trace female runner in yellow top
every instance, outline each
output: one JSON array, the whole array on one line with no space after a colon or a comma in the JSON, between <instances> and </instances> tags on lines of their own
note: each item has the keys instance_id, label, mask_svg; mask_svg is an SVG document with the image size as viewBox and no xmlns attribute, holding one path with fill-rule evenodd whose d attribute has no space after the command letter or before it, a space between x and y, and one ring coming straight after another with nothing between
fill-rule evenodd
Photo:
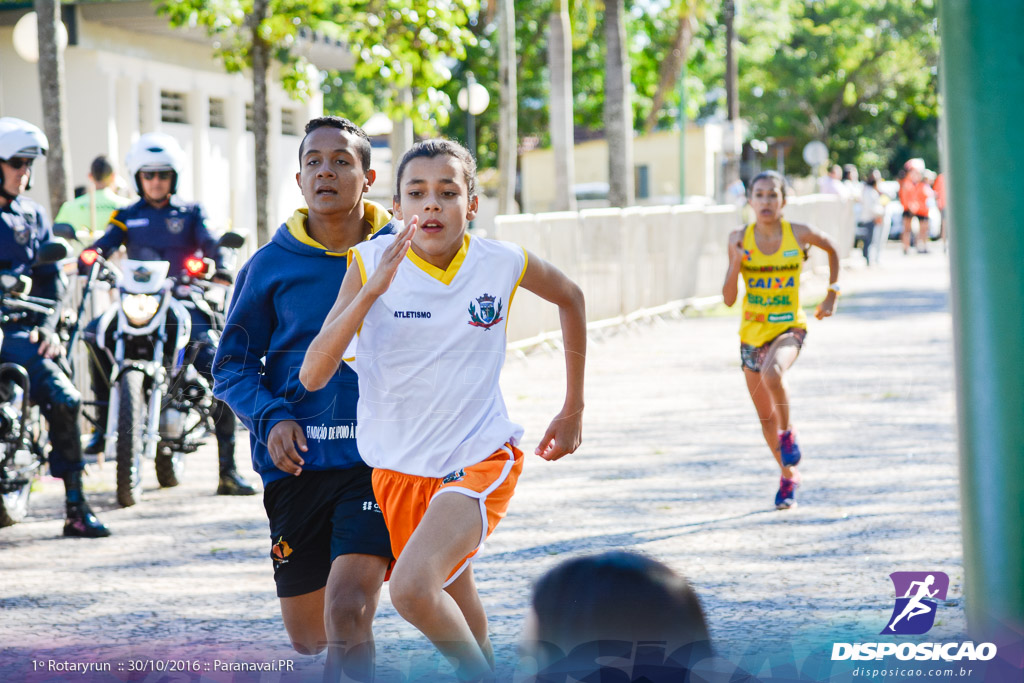
<instances>
[{"instance_id":1,"label":"female runner in yellow top","mask_svg":"<svg viewBox=\"0 0 1024 683\"><path fill-rule=\"evenodd\" d=\"M799 483L797 468L801 455L792 424L784 375L796 360L806 335L806 316L799 302L800 271L810 245L827 251L829 262L829 283L827 295L815 312L820 320L834 314L838 293L839 257L834 243L827 235L808 225L790 223L781 217L786 202L784 178L776 172L766 171L757 175L751 183L748 200L755 213L755 222L731 233L728 240L729 264L723 288L725 305L732 306L738 297L738 277L742 276L745 290L740 331L742 365L748 389L762 426L764 437L781 470L780 486L775 499L776 509L795 507L795 490Z\"/></svg>"}]
</instances>

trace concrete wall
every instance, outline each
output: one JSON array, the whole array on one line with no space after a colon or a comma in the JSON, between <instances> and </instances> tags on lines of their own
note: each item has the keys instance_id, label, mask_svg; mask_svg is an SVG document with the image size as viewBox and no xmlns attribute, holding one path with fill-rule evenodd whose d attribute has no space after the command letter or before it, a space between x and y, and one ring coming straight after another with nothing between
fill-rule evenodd
<instances>
[{"instance_id":1,"label":"concrete wall","mask_svg":"<svg viewBox=\"0 0 1024 683\"><path fill-rule=\"evenodd\" d=\"M488 237L515 242L561 269L583 289L587 303L588 324L619 319L638 311L690 299L720 295L727 264L727 235L742 225L738 209L731 206L698 207L686 206L662 206L509 216L498 217ZM787 220L813 225L835 239L841 259L852 250L853 228L852 205L832 196L818 195L789 199L786 209ZM557 308L524 289L519 289L509 315L509 341L519 341L559 330ZM819 249L813 249L803 272L828 265L826 255Z\"/></svg>"}]
</instances>

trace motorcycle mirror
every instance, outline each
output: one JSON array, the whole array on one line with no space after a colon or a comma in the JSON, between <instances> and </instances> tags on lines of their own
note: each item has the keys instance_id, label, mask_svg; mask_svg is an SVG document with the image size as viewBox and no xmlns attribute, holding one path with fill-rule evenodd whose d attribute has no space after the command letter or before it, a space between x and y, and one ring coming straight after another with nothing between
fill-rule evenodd
<instances>
[{"instance_id":1,"label":"motorcycle mirror","mask_svg":"<svg viewBox=\"0 0 1024 683\"><path fill-rule=\"evenodd\" d=\"M69 245L62 239L58 238L54 240L40 244L36 257L35 265L55 263L67 257L70 252Z\"/></svg>"},{"instance_id":2,"label":"motorcycle mirror","mask_svg":"<svg viewBox=\"0 0 1024 683\"><path fill-rule=\"evenodd\" d=\"M68 240L76 240L77 238L74 228L70 224L64 223L55 223L53 227L52 231L55 236Z\"/></svg>"},{"instance_id":3,"label":"motorcycle mirror","mask_svg":"<svg viewBox=\"0 0 1024 683\"><path fill-rule=\"evenodd\" d=\"M219 246L234 249L240 249L244 244L246 239L244 235L233 231L228 231L221 236L218 243Z\"/></svg>"},{"instance_id":4,"label":"motorcycle mirror","mask_svg":"<svg viewBox=\"0 0 1024 683\"><path fill-rule=\"evenodd\" d=\"M13 291L15 287L19 282L19 278L15 275L10 273L2 273L0 276L0 287L5 291Z\"/></svg>"}]
</instances>

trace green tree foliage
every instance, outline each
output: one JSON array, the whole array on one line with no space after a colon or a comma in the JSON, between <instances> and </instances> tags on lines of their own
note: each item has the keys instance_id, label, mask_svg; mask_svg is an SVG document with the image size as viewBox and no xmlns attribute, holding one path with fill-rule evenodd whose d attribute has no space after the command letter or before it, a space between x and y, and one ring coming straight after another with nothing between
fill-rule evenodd
<instances>
[{"instance_id":1,"label":"green tree foliage","mask_svg":"<svg viewBox=\"0 0 1024 683\"><path fill-rule=\"evenodd\" d=\"M934 0L769 0L744 4L739 24L741 37L740 76L741 115L752 123L754 137L789 137L794 142L786 169L804 168L799 150L811 139L821 140L830 148L832 161L893 171L909 156L923 156L933 169L938 163L936 146L938 34Z\"/></svg>"},{"instance_id":2,"label":"green tree foliage","mask_svg":"<svg viewBox=\"0 0 1024 683\"><path fill-rule=\"evenodd\" d=\"M451 105L441 88L451 77L446 61L464 59L466 46L475 43L475 35L467 28L470 15L475 15L479 2L473 0L270 0L268 17L261 26L262 37L272 46L276 58L280 63L282 81L295 97L303 97L320 83L310 82L306 61L293 51L301 30L314 30L341 41L352 49L356 67L350 78L363 96L352 100L362 102L362 110L368 110L367 101L379 97L373 106L393 115L405 114L412 117L419 131L436 131L447 123ZM253 0L164 0L157 3L160 12L166 15L173 25L205 28L209 34L217 37L216 52L229 71L239 71L250 66L251 42L244 29L246 17L252 12ZM403 111L396 99L382 96L410 84L414 85L414 98L410 109ZM335 82L339 75L329 74L325 85L329 92L352 93L354 88Z\"/></svg>"},{"instance_id":3,"label":"green tree foliage","mask_svg":"<svg viewBox=\"0 0 1024 683\"><path fill-rule=\"evenodd\" d=\"M936 167L938 33L934 0L739 0L737 26L739 36L740 116L750 121L752 137L786 139L792 144L786 162L788 171L806 172L800 153L805 142L818 138L828 145L834 161L894 171L910 156L922 156L931 167ZM658 87L660 66L668 59L681 17L689 14L697 18L687 57L686 114L690 120L713 118L724 113L724 34L719 3L700 0L626 0L627 30L631 67L634 126L639 131L649 117ZM520 140L549 146L547 48L548 21L553 1L516 2L516 30ZM604 78L603 1L577 0L570 3L573 43L574 119L578 134L603 131ZM453 78L437 88L453 103L469 69L492 94L492 106L476 120L482 167L494 164L497 147L497 40L491 0L483 0L477 11L470 11L468 28L476 40L465 45L465 57L448 61ZM385 107L389 93L379 83L347 78L326 99L328 108L368 112ZM656 129L677 126L680 93L673 87L653 115ZM459 139L465 139L465 115L455 108L441 132Z\"/></svg>"},{"instance_id":4,"label":"green tree foliage","mask_svg":"<svg viewBox=\"0 0 1024 683\"><path fill-rule=\"evenodd\" d=\"M485 112L477 117L477 135L481 167L495 166L497 157L498 105L498 27L495 20L496 4L495 0L483 0L468 16L467 30L473 38L464 42L464 52L442 62L450 69L451 79L437 87L448 104L449 118L442 123L437 119L441 134L466 141L466 117L454 104L460 89L465 87L467 71L472 71L477 80L487 88L491 96L491 104ZM552 0L540 0L529 3L517 3L515 20L520 138L537 136L548 143L548 120L547 27L553 4ZM601 29L595 2L578 0L570 3L574 43L574 64L582 64L579 69L573 69L577 106L586 105L586 112L577 118L577 124L597 130L602 129L600 100L592 95L603 91L603 49L593 49L603 41L590 38ZM324 81L325 110L362 122L374 111L386 111L391 99L391 90L376 81L359 78L357 74L330 73ZM585 51L589 58L582 63L577 55Z\"/></svg>"}]
</instances>

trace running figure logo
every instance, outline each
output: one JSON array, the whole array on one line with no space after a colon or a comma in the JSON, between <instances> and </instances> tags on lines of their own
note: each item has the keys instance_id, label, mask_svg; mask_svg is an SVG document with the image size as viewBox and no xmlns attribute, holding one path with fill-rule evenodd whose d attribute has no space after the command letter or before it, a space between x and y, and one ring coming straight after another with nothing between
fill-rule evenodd
<instances>
[{"instance_id":1,"label":"running figure logo","mask_svg":"<svg viewBox=\"0 0 1024 683\"><path fill-rule=\"evenodd\" d=\"M896 599L891 618L881 634L892 634L911 635L924 634L933 626L937 607L937 601L946 600L949 583L949 578L944 572L895 572L889 575L895 587Z\"/></svg>"}]
</instances>

